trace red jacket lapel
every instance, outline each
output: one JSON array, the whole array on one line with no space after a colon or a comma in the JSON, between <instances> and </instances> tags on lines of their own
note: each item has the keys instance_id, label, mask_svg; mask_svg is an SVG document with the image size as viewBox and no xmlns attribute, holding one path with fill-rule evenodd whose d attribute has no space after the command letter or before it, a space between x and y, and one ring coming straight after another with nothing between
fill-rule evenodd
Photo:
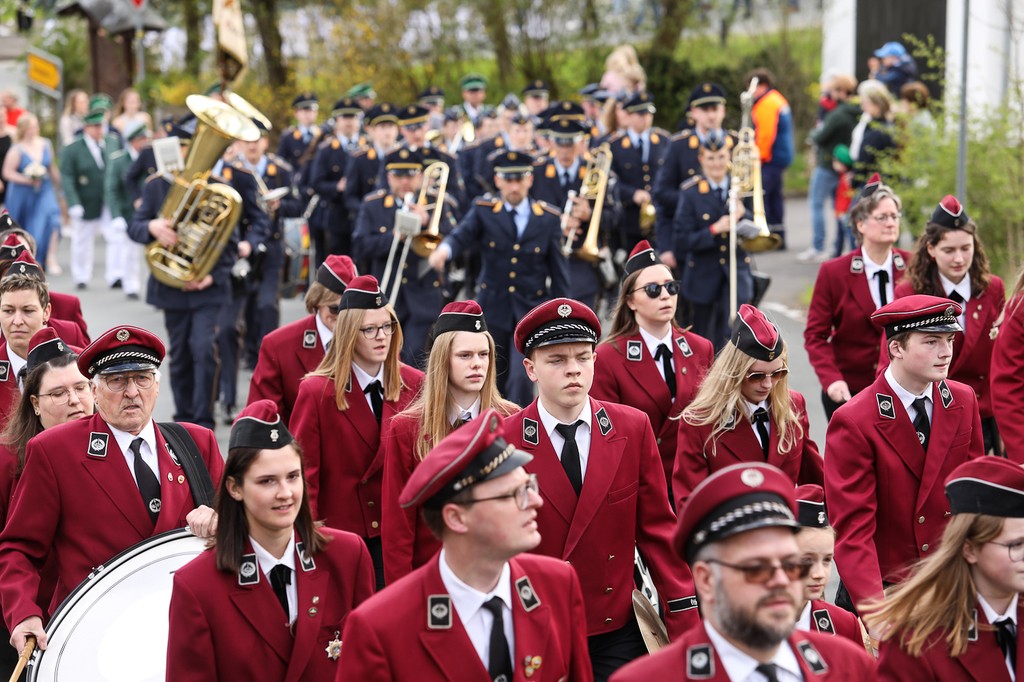
<instances>
[{"instance_id":1,"label":"red jacket lapel","mask_svg":"<svg viewBox=\"0 0 1024 682\"><path fill-rule=\"evenodd\" d=\"M929 449L922 478L919 499L925 499L935 485L943 485L943 481L939 480L943 467L946 452L956 433L965 406L956 402L945 380L932 385L932 416L928 441Z\"/></svg>"},{"instance_id":2,"label":"red jacket lapel","mask_svg":"<svg viewBox=\"0 0 1024 682\"><path fill-rule=\"evenodd\" d=\"M380 428L363 391L355 377L353 372L349 377L346 387L346 399L349 407L340 413L352 423L355 431L371 450L376 450L380 442Z\"/></svg>"},{"instance_id":3,"label":"red jacket lapel","mask_svg":"<svg viewBox=\"0 0 1024 682\"><path fill-rule=\"evenodd\" d=\"M249 584L238 583L230 595L231 600L241 615L280 658L287 663L292 655L293 640L290 628L285 621L284 613L269 582L269 578L263 574L251 546L247 541L247 554L243 559L243 570L247 561L254 563L256 582Z\"/></svg>"},{"instance_id":4,"label":"red jacket lapel","mask_svg":"<svg viewBox=\"0 0 1024 682\"><path fill-rule=\"evenodd\" d=\"M137 485L129 469L125 458L108 426L97 414L90 418L89 426L91 434L99 434L99 439L106 437L106 442L100 447L94 447L98 437L90 435L89 442L83 446L91 453L81 461L86 472L96 481L118 510L139 534L139 540L150 537L154 530L153 524L144 505Z\"/></svg>"},{"instance_id":5,"label":"red jacket lapel","mask_svg":"<svg viewBox=\"0 0 1024 682\"><path fill-rule=\"evenodd\" d=\"M468 636L453 605L449 600L448 607L448 627L439 627L420 631L420 642L443 674L439 679L455 680L460 679L488 679L487 671ZM447 591L441 578L438 566L439 556L436 556L432 561L423 582L422 604L425 613L430 607L430 598L447 597ZM423 679L434 678L425 671ZM426 616L428 624L432 622L429 612Z\"/></svg>"},{"instance_id":6,"label":"red jacket lapel","mask_svg":"<svg viewBox=\"0 0 1024 682\"><path fill-rule=\"evenodd\" d=\"M617 473L627 440L618 436L615 430L615 426L597 401L590 399L591 421L591 441L587 467L582 488L566 541L564 552L565 556L571 554L578 542L606 499L609 488Z\"/></svg>"},{"instance_id":7,"label":"red jacket lapel","mask_svg":"<svg viewBox=\"0 0 1024 682\"><path fill-rule=\"evenodd\" d=\"M875 383L866 389L874 394L879 413L875 420L876 428L914 475L920 480L924 474L925 460L925 453L915 435L915 431L910 417L883 374L876 378ZM919 497L925 496L921 489Z\"/></svg>"},{"instance_id":8,"label":"red jacket lapel","mask_svg":"<svg viewBox=\"0 0 1024 682\"><path fill-rule=\"evenodd\" d=\"M545 502L553 507L565 521L567 525L572 523L576 507L576 494L569 482L558 456L554 451L551 442L540 421L536 400L523 411L523 434L517 434L522 448L534 455L534 459L526 467L527 471L537 474L540 490ZM567 557L568 551L562 555Z\"/></svg>"},{"instance_id":9,"label":"red jacket lapel","mask_svg":"<svg viewBox=\"0 0 1024 682\"><path fill-rule=\"evenodd\" d=\"M510 562L512 586L512 608L515 639L515 651L512 658L514 666L514 679L520 682L524 681L535 673L543 673L544 660L553 637L563 633L551 633L552 620L549 606L544 603L543 596L538 594L531 583L530 587L536 603L528 602L529 608L525 605L518 588L519 584L529 585L529 577L513 558ZM530 661L529 665L524 665L524 661ZM546 679L543 674L539 678Z\"/></svg>"},{"instance_id":10,"label":"red jacket lapel","mask_svg":"<svg viewBox=\"0 0 1024 682\"><path fill-rule=\"evenodd\" d=\"M326 655L326 651L322 653L313 651L313 647L317 640L317 634L321 623L323 607L318 605L320 599L325 597L327 590L328 574L325 568L317 567L313 558L309 558L313 564L312 568L303 568L302 557L296 546L296 559L297 603L298 613L296 621L294 641L284 682L297 682L302 676L312 655ZM296 536L297 544L300 539Z\"/></svg>"},{"instance_id":11,"label":"red jacket lapel","mask_svg":"<svg viewBox=\"0 0 1024 682\"><path fill-rule=\"evenodd\" d=\"M669 405L671 398L666 382L656 364L656 360L651 356L642 336L639 332L628 339L622 339L615 345L622 344L621 350L625 352L626 362L626 367L637 383L652 399L664 416L668 413L662 408ZM679 371L681 363L677 357L675 360L677 385L680 386ZM639 360L634 359L637 349L639 353Z\"/></svg>"}]
</instances>

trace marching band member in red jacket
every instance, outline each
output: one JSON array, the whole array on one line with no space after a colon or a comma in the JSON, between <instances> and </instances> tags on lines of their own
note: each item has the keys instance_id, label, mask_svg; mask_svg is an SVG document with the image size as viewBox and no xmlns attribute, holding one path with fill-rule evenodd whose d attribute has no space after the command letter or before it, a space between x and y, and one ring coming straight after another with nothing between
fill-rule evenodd
<instances>
[{"instance_id":1,"label":"marching band member in red jacket","mask_svg":"<svg viewBox=\"0 0 1024 682\"><path fill-rule=\"evenodd\" d=\"M991 363L991 381L992 405L1007 458L1019 463L1024 461L1024 392L1022 382L1024 375L1024 304L1024 270L1022 268L1002 314L993 327L992 334L996 334Z\"/></svg>"},{"instance_id":2,"label":"marching band member in red jacket","mask_svg":"<svg viewBox=\"0 0 1024 682\"><path fill-rule=\"evenodd\" d=\"M412 473L433 447L460 426L479 417L481 412L494 407L503 418L519 410L519 406L502 399L496 388L494 342L488 331L482 310L475 301L457 301L445 306L434 325L425 377L421 391L408 408L393 418L383 438L384 460L381 531L384 561L385 582L389 584L427 562L440 548L440 540L430 532L415 509L403 509L398 502L401 492Z\"/></svg>"}]
</instances>

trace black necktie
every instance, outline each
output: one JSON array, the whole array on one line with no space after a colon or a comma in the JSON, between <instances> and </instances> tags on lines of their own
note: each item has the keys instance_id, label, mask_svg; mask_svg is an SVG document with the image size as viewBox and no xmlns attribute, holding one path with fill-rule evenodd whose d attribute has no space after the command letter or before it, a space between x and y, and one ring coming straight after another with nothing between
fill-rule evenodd
<instances>
[{"instance_id":1,"label":"black necktie","mask_svg":"<svg viewBox=\"0 0 1024 682\"><path fill-rule=\"evenodd\" d=\"M568 188L570 183L569 175L568 171L563 171L561 175L561 185L563 189Z\"/></svg>"},{"instance_id":2,"label":"black necktie","mask_svg":"<svg viewBox=\"0 0 1024 682\"><path fill-rule=\"evenodd\" d=\"M160 509L160 483L150 466L143 459L141 449L143 439L137 438L132 441L129 448L134 456L133 468L135 475L144 504L153 523L156 524Z\"/></svg>"},{"instance_id":3,"label":"black necktie","mask_svg":"<svg viewBox=\"0 0 1024 682\"><path fill-rule=\"evenodd\" d=\"M676 398L676 386L674 370L672 364L672 359L673 355L671 350L666 344L662 343L658 347L655 358L661 360L665 381L673 400Z\"/></svg>"},{"instance_id":4,"label":"black necktie","mask_svg":"<svg viewBox=\"0 0 1024 682\"><path fill-rule=\"evenodd\" d=\"M776 670L777 670L776 665L768 663L770 664L761 664L757 666L756 671L764 676L768 682L779 682Z\"/></svg>"},{"instance_id":5,"label":"black necktie","mask_svg":"<svg viewBox=\"0 0 1024 682\"><path fill-rule=\"evenodd\" d=\"M752 418L761 443L765 461L768 459L769 447L769 435L768 431L769 417L768 411L763 407L758 407L753 413Z\"/></svg>"},{"instance_id":6,"label":"black necktie","mask_svg":"<svg viewBox=\"0 0 1024 682\"><path fill-rule=\"evenodd\" d=\"M965 300L961 294L957 291L953 290L948 296L949 299L961 305L965 304Z\"/></svg>"},{"instance_id":7,"label":"black necktie","mask_svg":"<svg viewBox=\"0 0 1024 682\"><path fill-rule=\"evenodd\" d=\"M575 437L577 429L583 421L579 420L572 424L557 424L555 428L565 440L561 453L561 464L578 497L582 487L582 475L579 449Z\"/></svg>"},{"instance_id":8,"label":"black necktie","mask_svg":"<svg viewBox=\"0 0 1024 682\"><path fill-rule=\"evenodd\" d=\"M1012 621L1008 618L1003 618L998 620L994 623L996 630L995 635L1005 657L1008 658L1011 668L1016 670L1016 628Z\"/></svg>"},{"instance_id":9,"label":"black necktie","mask_svg":"<svg viewBox=\"0 0 1024 682\"><path fill-rule=\"evenodd\" d=\"M275 594L283 609L290 623L290 613L286 586L291 584L291 576L292 570L287 566L283 564L278 564L271 569L270 574L270 582Z\"/></svg>"},{"instance_id":10,"label":"black necktie","mask_svg":"<svg viewBox=\"0 0 1024 682\"><path fill-rule=\"evenodd\" d=\"M889 273L885 270L880 270L875 273L878 280L878 288L880 307L888 304L887 296L887 285L889 281Z\"/></svg>"},{"instance_id":11,"label":"black necktie","mask_svg":"<svg viewBox=\"0 0 1024 682\"><path fill-rule=\"evenodd\" d=\"M503 621L503 603L499 597L495 596L483 604L483 608L487 609L494 616L490 635L488 672L490 679L496 681L501 679L505 682L512 682L512 665L508 642L505 636Z\"/></svg>"},{"instance_id":12,"label":"black necktie","mask_svg":"<svg viewBox=\"0 0 1024 682\"><path fill-rule=\"evenodd\" d=\"M379 427L381 423L383 404L383 391L381 381L374 380L364 389L364 393L369 394L372 409Z\"/></svg>"},{"instance_id":13,"label":"black necktie","mask_svg":"<svg viewBox=\"0 0 1024 682\"><path fill-rule=\"evenodd\" d=\"M913 402L913 406L916 412L913 424L920 442L925 451L927 451L930 432L930 422L926 411L927 398L916 398Z\"/></svg>"}]
</instances>

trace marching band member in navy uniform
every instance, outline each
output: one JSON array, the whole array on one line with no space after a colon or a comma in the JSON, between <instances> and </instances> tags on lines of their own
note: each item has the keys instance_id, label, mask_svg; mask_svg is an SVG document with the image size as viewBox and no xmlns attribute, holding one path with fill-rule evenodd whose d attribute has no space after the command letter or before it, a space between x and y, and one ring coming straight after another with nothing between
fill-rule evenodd
<instances>
[{"instance_id":1,"label":"marching band member in navy uniform","mask_svg":"<svg viewBox=\"0 0 1024 682\"><path fill-rule=\"evenodd\" d=\"M765 463L746 463L729 466L706 479L694 491L683 510L674 537L675 550L691 565L699 597L702 622L661 650L622 669L612 678L613 682L643 682L666 679L787 682L837 680L877 681L874 662L862 648L843 638L794 629L803 592L802 579L808 574L811 564L802 562L794 535L799 526L795 519L796 505L792 481L780 471Z\"/></svg>"},{"instance_id":2,"label":"marching band member in navy uniform","mask_svg":"<svg viewBox=\"0 0 1024 682\"><path fill-rule=\"evenodd\" d=\"M679 286L670 269L656 258L651 244L641 239L624 265L624 277L609 334L597 348L597 358L591 394L596 400L626 404L649 415L661 458L666 479L670 484L676 456L678 425L675 419L694 398L703 378L714 359L714 352L710 342L692 332L679 328L675 323Z\"/></svg>"},{"instance_id":3,"label":"marching band member in navy uniform","mask_svg":"<svg viewBox=\"0 0 1024 682\"><path fill-rule=\"evenodd\" d=\"M1018 569L1024 555L1024 473L1019 464L995 457L984 457L959 465L945 480L945 491L952 515L936 552L916 567L913 574L871 609L866 618L869 624L883 624L887 639L880 645L879 679L894 682L905 680L925 681L969 680L975 682L1005 682L1024 678L1024 652L1019 631L1024 619L1024 574Z\"/></svg>"},{"instance_id":4,"label":"marching band member in navy uniform","mask_svg":"<svg viewBox=\"0 0 1024 682\"><path fill-rule=\"evenodd\" d=\"M479 417L481 412L494 408L503 418L519 410L518 406L502 398L497 390L493 339L488 332L482 309L475 301L458 301L445 305L432 332L431 346L423 387L414 402L391 421L389 430L383 438L384 456L382 530L385 577L389 585L425 563L440 549L440 540L430 532L415 509L403 508L397 503L402 491L415 469L438 443L460 426Z\"/></svg>"},{"instance_id":5,"label":"marching band member in navy uniform","mask_svg":"<svg viewBox=\"0 0 1024 682\"><path fill-rule=\"evenodd\" d=\"M496 166L507 151L514 151L536 156L534 141L535 128L531 117L514 109L506 110L502 117L506 127L502 134L483 143L476 157L475 174L481 187L493 193L501 192L493 180Z\"/></svg>"},{"instance_id":6,"label":"marching band member in navy uniform","mask_svg":"<svg viewBox=\"0 0 1024 682\"><path fill-rule=\"evenodd\" d=\"M418 152L402 147L386 156L387 189L381 189L367 196L361 206L353 241L356 260L368 264L369 272L381 281L394 243L394 228L397 210L401 209L415 213L425 231L433 217L438 198L433 192L428 192L426 205L416 202L423 181L422 158ZM426 361L426 344L431 327L445 304L446 292L442 276L429 267L425 260L410 249L403 268L399 269L400 254L405 242L396 247L385 295L390 296L397 278L401 280L395 310L403 331L402 362L422 369ZM448 234L455 224L451 203L446 195L442 208L438 228L441 237ZM409 194L415 199L407 205L404 198Z\"/></svg>"},{"instance_id":7,"label":"marching band member in navy uniform","mask_svg":"<svg viewBox=\"0 0 1024 682\"><path fill-rule=\"evenodd\" d=\"M323 359L327 347L333 337L341 296L350 281L358 275L349 256L333 255L328 257L318 269L315 280L306 293L304 303L309 316L274 330L263 339L249 389L248 400L271 399L278 405L278 411L286 425L289 423L301 381L306 374L315 370Z\"/></svg>"},{"instance_id":8,"label":"marching band member in navy uniform","mask_svg":"<svg viewBox=\"0 0 1024 682\"><path fill-rule=\"evenodd\" d=\"M296 173L302 171L303 157L308 155L310 151L315 150L322 132L321 127L316 123L319 110L319 100L316 94L311 92L304 92L297 95L291 102L296 124L284 130L281 135L277 155L290 164Z\"/></svg>"},{"instance_id":9,"label":"marching band member in navy uniform","mask_svg":"<svg viewBox=\"0 0 1024 682\"><path fill-rule=\"evenodd\" d=\"M824 477L829 516L837 531L836 562L843 583L837 596L837 604L859 608L862 603L883 597L883 587L902 581L913 563L934 553L948 519L948 505L937 483L964 461L985 454L976 396L970 387L947 379L955 335L962 331L956 318L963 313L961 305L948 299L914 294L894 301L873 313L870 320L884 329L891 364L873 383L836 411L828 427Z\"/></svg>"},{"instance_id":10,"label":"marching band member in navy uniform","mask_svg":"<svg viewBox=\"0 0 1024 682\"><path fill-rule=\"evenodd\" d=\"M424 520L444 548L423 566L365 602L349 616L343 635L345 643L336 679L399 682L442 679L457 682L485 680L526 681L532 679L590 682L593 678L587 656L584 604L575 570L562 562L528 553L541 543L537 519L542 502L536 477L524 471L532 456L506 442L500 415L494 410L488 410L438 443L412 474L398 501L406 509L421 508Z\"/></svg>"},{"instance_id":11,"label":"marching band member in navy uniform","mask_svg":"<svg viewBox=\"0 0 1024 682\"><path fill-rule=\"evenodd\" d=\"M372 143L369 147L350 154L345 172L344 202L353 226L365 196L382 186L385 178L385 157L395 148L398 132L398 120L395 106L385 102L374 107L366 116L364 123Z\"/></svg>"},{"instance_id":12,"label":"marching band member in navy uniform","mask_svg":"<svg viewBox=\"0 0 1024 682\"><path fill-rule=\"evenodd\" d=\"M424 167L436 162L442 162L447 166L449 173L446 192L455 202L455 208L459 215L465 212L466 197L464 185L458 163L455 158L442 149L432 145L427 139L428 126L430 111L426 107L413 104L403 108L398 115L399 128L403 141L403 146L418 153L422 158Z\"/></svg>"},{"instance_id":13,"label":"marching band member in navy uniform","mask_svg":"<svg viewBox=\"0 0 1024 682\"><path fill-rule=\"evenodd\" d=\"M779 468L797 485L806 483L821 484L823 480L823 460L811 436L804 396L788 387L788 349L777 327L758 309L744 303L738 312L731 338L716 358L693 401L683 412L679 424L679 436L672 482L676 510L680 511L687 497L700 482L719 469L737 462L762 461Z\"/></svg>"},{"instance_id":14,"label":"marching band member in navy uniform","mask_svg":"<svg viewBox=\"0 0 1024 682\"><path fill-rule=\"evenodd\" d=\"M20 652L28 635L36 635L38 648L46 649L46 635L42 625L42 611L36 603L40 579L39 572L49 554L56 562L58 578L50 613L97 567L131 546L155 535L188 525L198 537L209 537L217 520L211 507L194 507L190 484L180 463L186 453L172 451L151 417L159 393L159 365L165 354L160 338L139 327L121 326L109 330L84 349L77 362L81 373L92 379L97 414L46 429L27 444L25 468L18 483L6 525L0 536L0 594L6 622L12 632L11 644ZM224 465L213 431L191 424L182 425L197 448L204 466L216 486Z\"/></svg>"},{"instance_id":15,"label":"marching band member in navy uniform","mask_svg":"<svg viewBox=\"0 0 1024 682\"><path fill-rule=\"evenodd\" d=\"M251 679L313 681L332 680L337 671L342 646L341 632L351 611L373 593L373 569L368 551L358 535L316 526L306 494L301 449L282 421L272 400L260 400L246 407L232 427L227 461L217 500L218 522L213 546L175 572L170 604L166 679L194 681Z\"/></svg>"},{"instance_id":16,"label":"marching band member in navy uniform","mask_svg":"<svg viewBox=\"0 0 1024 682\"><path fill-rule=\"evenodd\" d=\"M335 102L332 112L334 123L333 135L320 144L312 162L309 174L309 183L313 191L319 198L319 202L310 218L310 229L317 237L317 253L329 254L351 254L351 233L354 228L344 201L344 191L347 184L345 173L351 155L368 147L370 143L366 135L360 133L360 116L362 111L353 99L346 97Z\"/></svg>"},{"instance_id":17,"label":"marching band member in navy uniform","mask_svg":"<svg viewBox=\"0 0 1024 682\"><path fill-rule=\"evenodd\" d=\"M498 356L498 383L500 392L508 399L521 405L530 403L534 394L522 368L522 356L516 354L513 339L515 325L530 309L546 299L565 295L569 289L568 265L561 253L559 210L542 202L531 201L528 195L533 179L533 157L510 150L496 160L494 180L502 195L498 198L478 199L459 225L430 256L430 264L440 272L449 259L456 259L468 251L480 249L482 260L478 300L487 318L488 327L495 340Z\"/></svg>"},{"instance_id":18,"label":"marching band member in navy uniform","mask_svg":"<svg viewBox=\"0 0 1024 682\"><path fill-rule=\"evenodd\" d=\"M516 329L515 342L531 381L539 384L539 398L505 422L511 442L535 456L526 471L537 475L544 504L537 517L542 539L535 551L577 566L586 605L590 655L596 680L604 681L616 669L647 652L630 599L634 584L634 556L637 551L649 568L659 594L669 635L675 638L698 622L692 581L686 565L672 552L670 539L675 518L665 493L667 485L649 417L635 408L592 399L589 395L594 373L594 349L602 331L597 316L579 302L561 297L539 305L523 317Z\"/></svg>"},{"instance_id":19,"label":"marching band member in navy uniform","mask_svg":"<svg viewBox=\"0 0 1024 682\"><path fill-rule=\"evenodd\" d=\"M702 173L684 183L674 221L675 242L682 245L676 249L686 254L681 264L683 293L693 303L693 330L711 341L718 350L729 338L730 299L729 270L729 232L731 228L729 205L730 178L729 173L730 150L725 137L710 136L701 143L699 155ZM753 296L753 283L748 254L737 244L735 256L737 272L737 304L748 303ZM738 220L745 216L744 207L738 203L733 208Z\"/></svg>"},{"instance_id":20,"label":"marching band member in navy uniform","mask_svg":"<svg viewBox=\"0 0 1024 682\"><path fill-rule=\"evenodd\" d=\"M303 446L309 499L315 518L324 520L326 525L355 533L364 539L373 558L377 589L383 588L383 567L380 534L383 451L381 437L392 418L409 404L418 391L423 378L423 373L398 361L403 338L397 319L372 275L363 275L352 280L342 295L333 339L323 360L317 368L301 382L291 421L291 429Z\"/></svg>"}]
</instances>

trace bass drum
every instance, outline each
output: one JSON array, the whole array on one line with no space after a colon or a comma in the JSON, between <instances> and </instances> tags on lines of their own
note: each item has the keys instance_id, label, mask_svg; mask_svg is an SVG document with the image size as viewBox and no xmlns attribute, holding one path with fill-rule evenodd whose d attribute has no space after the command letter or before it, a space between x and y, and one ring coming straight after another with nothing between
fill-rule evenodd
<instances>
[{"instance_id":1,"label":"bass drum","mask_svg":"<svg viewBox=\"0 0 1024 682\"><path fill-rule=\"evenodd\" d=\"M46 628L48 643L46 651L36 651L28 666L28 681L80 682L86 680L97 682L163 682L165 673L169 605L174 572L200 554L205 549L206 541L196 537L186 528L163 533L129 548L92 572L88 578L65 599Z\"/></svg>"},{"instance_id":2,"label":"bass drum","mask_svg":"<svg viewBox=\"0 0 1024 682\"><path fill-rule=\"evenodd\" d=\"M281 222L285 255L285 266L283 269L280 291L282 298L293 298L303 294L307 289L310 282L311 246L308 220L304 217L294 217L292 218L283 218Z\"/></svg>"}]
</instances>

